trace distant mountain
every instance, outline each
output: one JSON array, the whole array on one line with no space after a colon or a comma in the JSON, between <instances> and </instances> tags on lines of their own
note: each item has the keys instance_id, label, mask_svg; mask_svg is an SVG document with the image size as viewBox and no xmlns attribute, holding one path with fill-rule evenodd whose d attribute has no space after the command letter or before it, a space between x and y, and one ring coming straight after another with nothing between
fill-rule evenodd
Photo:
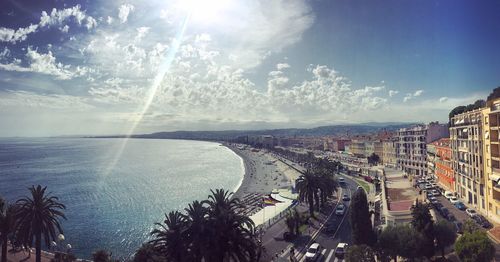
<instances>
[{"instance_id":1,"label":"distant mountain","mask_svg":"<svg viewBox=\"0 0 500 262\"><path fill-rule=\"evenodd\" d=\"M280 129L258 130L236 130L214 131L182 131L160 132L149 134L133 135L130 137L137 138L166 139L181 139L204 140L229 140L244 136L269 135L277 137L310 136L310 137L319 136L335 136L354 135L367 134L385 131L391 132L401 128L407 127L414 124L412 123L365 123L363 124L353 124L337 125L323 126L312 128L292 128ZM126 137L123 135L121 136L99 136L102 137Z\"/></svg>"}]
</instances>

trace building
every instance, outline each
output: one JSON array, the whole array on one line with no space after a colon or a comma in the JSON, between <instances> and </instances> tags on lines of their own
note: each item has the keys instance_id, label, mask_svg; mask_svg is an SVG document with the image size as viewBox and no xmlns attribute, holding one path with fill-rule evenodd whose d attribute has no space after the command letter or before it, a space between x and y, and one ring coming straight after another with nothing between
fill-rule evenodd
<instances>
[{"instance_id":1,"label":"building","mask_svg":"<svg viewBox=\"0 0 500 262\"><path fill-rule=\"evenodd\" d=\"M395 138L391 138L382 142L383 146L383 152L382 154L383 164L390 167L396 167L397 163L396 150L396 140Z\"/></svg>"},{"instance_id":2,"label":"building","mask_svg":"<svg viewBox=\"0 0 500 262\"><path fill-rule=\"evenodd\" d=\"M373 142L374 153L379 156L380 160L380 163L383 163L384 161L384 156L383 158L384 153L383 146L383 141L379 140Z\"/></svg>"},{"instance_id":3,"label":"building","mask_svg":"<svg viewBox=\"0 0 500 262\"><path fill-rule=\"evenodd\" d=\"M349 140L341 139L325 139L324 142L324 149L322 150L334 152L345 151L345 147Z\"/></svg>"},{"instance_id":4,"label":"building","mask_svg":"<svg viewBox=\"0 0 500 262\"><path fill-rule=\"evenodd\" d=\"M427 173L426 145L431 142L444 137L448 137L448 129L447 125L436 122L432 122L426 125L418 125L408 128L399 129L396 134L397 139L396 146L397 167L410 175L426 175Z\"/></svg>"},{"instance_id":5,"label":"building","mask_svg":"<svg viewBox=\"0 0 500 262\"><path fill-rule=\"evenodd\" d=\"M499 143L500 115L500 88L498 88L487 98L487 106L482 109L483 144L484 168L484 183L486 191L486 204L487 208L484 215L491 219L497 223L500 223L500 152Z\"/></svg>"},{"instance_id":6,"label":"building","mask_svg":"<svg viewBox=\"0 0 500 262\"><path fill-rule=\"evenodd\" d=\"M483 159L483 141L482 137L483 121L483 114L482 109L476 109L453 116L450 120L450 138L452 154L451 161L453 171L455 175L455 190L458 196L461 200L482 213L485 213L486 209L485 189Z\"/></svg>"},{"instance_id":7,"label":"building","mask_svg":"<svg viewBox=\"0 0 500 262\"><path fill-rule=\"evenodd\" d=\"M453 171L451 162L452 152L450 145L450 138L443 138L433 143L435 149L435 157L434 161L435 167L435 175L437 183L447 191L455 191L455 175Z\"/></svg>"},{"instance_id":8,"label":"building","mask_svg":"<svg viewBox=\"0 0 500 262\"><path fill-rule=\"evenodd\" d=\"M436 177L435 171L436 167L435 163L436 161L436 148L434 144L435 143L431 143L426 145L426 149L427 169L427 175L432 177Z\"/></svg>"},{"instance_id":9,"label":"building","mask_svg":"<svg viewBox=\"0 0 500 262\"><path fill-rule=\"evenodd\" d=\"M365 157L366 155L366 150L365 141L357 140L352 140L350 145L349 146L350 153L356 156L361 157Z\"/></svg>"}]
</instances>

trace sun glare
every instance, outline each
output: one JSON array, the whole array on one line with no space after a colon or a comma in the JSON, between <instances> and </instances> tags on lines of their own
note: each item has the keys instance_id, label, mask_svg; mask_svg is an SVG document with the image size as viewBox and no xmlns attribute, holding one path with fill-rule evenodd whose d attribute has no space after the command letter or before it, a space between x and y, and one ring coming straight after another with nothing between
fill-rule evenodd
<instances>
[{"instance_id":1,"label":"sun glare","mask_svg":"<svg viewBox=\"0 0 500 262\"><path fill-rule=\"evenodd\" d=\"M179 3L179 7L184 11L188 13L192 22L207 24L214 23L223 20L224 14L229 11L230 8L234 1L228 0L181 0Z\"/></svg>"}]
</instances>

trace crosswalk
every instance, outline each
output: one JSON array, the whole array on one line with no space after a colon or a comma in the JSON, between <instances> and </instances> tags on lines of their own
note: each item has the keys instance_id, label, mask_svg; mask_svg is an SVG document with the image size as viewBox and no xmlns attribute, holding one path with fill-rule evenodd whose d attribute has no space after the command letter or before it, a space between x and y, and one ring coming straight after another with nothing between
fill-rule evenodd
<instances>
[{"instance_id":1,"label":"crosswalk","mask_svg":"<svg viewBox=\"0 0 500 262\"><path fill-rule=\"evenodd\" d=\"M321 251L321 255L316 260L316 262L341 262L346 261L343 259L339 259L339 258L334 256L334 249L324 249ZM299 262L304 262L305 260L305 256L302 256Z\"/></svg>"}]
</instances>

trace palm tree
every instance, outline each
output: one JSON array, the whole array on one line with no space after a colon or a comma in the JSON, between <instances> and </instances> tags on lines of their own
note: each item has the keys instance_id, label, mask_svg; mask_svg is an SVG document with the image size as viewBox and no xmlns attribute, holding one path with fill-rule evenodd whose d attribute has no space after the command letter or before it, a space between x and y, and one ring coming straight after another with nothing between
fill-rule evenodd
<instances>
[{"instance_id":1,"label":"palm tree","mask_svg":"<svg viewBox=\"0 0 500 262\"><path fill-rule=\"evenodd\" d=\"M310 170L306 170L306 172L299 177L296 181L296 186L299 193L299 200L301 201L305 201L307 202L309 206L309 210L311 217L314 217L314 200L316 193L317 195L318 187L317 178Z\"/></svg>"},{"instance_id":2,"label":"palm tree","mask_svg":"<svg viewBox=\"0 0 500 262\"><path fill-rule=\"evenodd\" d=\"M154 248L166 257L168 261L179 262L186 261L186 252L187 250L185 240L186 223L185 216L177 211L172 211L165 215L165 219L163 224L159 223L154 223L159 227L151 232L151 236L152 234L156 238L149 242L154 246Z\"/></svg>"},{"instance_id":3,"label":"palm tree","mask_svg":"<svg viewBox=\"0 0 500 262\"><path fill-rule=\"evenodd\" d=\"M0 198L0 242L2 245L1 251L2 250L1 262L7 262L7 255L8 239L9 235L13 234L15 230L15 223L16 225L15 214L16 210L14 205L8 205L4 200Z\"/></svg>"},{"instance_id":4,"label":"palm tree","mask_svg":"<svg viewBox=\"0 0 500 262\"><path fill-rule=\"evenodd\" d=\"M325 204L327 199L333 195L333 193L337 191L338 185L337 181L334 179L333 174L330 173L325 170L319 174L319 187L321 191L321 207Z\"/></svg>"},{"instance_id":5,"label":"palm tree","mask_svg":"<svg viewBox=\"0 0 500 262\"><path fill-rule=\"evenodd\" d=\"M255 225L251 219L247 216L237 214L235 211L240 206L238 198L231 198L232 194L222 189L218 189L214 192L212 189L208 202L209 208L208 216L209 222L210 250L210 254L208 254L207 261L255 261L257 256L257 248L255 234Z\"/></svg>"},{"instance_id":6,"label":"palm tree","mask_svg":"<svg viewBox=\"0 0 500 262\"><path fill-rule=\"evenodd\" d=\"M186 229L186 240L188 244L189 251L192 261L202 261L202 258L206 256L209 250L208 249L210 242L209 235L207 235L208 231L208 208L204 206L204 202L194 201L185 209L186 213L185 219L186 219L188 225Z\"/></svg>"},{"instance_id":7,"label":"palm tree","mask_svg":"<svg viewBox=\"0 0 500 262\"><path fill-rule=\"evenodd\" d=\"M23 244L31 246L34 240L35 243L36 255L36 262L41 262L41 253L42 237L44 238L46 246L50 246L50 242L56 239L56 230L60 233L62 233L62 229L58 219L62 218L67 219L62 211L65 207L61 202L60 204L58 197L50 196L51 192L46 194L46 188L39 185L37 187L33 186L29 189L31 193L31 197L25 197L17 201L16 204L18 209L17 216L18 225L17 226L17 236Z\"/></svg>"}]
</instances>

